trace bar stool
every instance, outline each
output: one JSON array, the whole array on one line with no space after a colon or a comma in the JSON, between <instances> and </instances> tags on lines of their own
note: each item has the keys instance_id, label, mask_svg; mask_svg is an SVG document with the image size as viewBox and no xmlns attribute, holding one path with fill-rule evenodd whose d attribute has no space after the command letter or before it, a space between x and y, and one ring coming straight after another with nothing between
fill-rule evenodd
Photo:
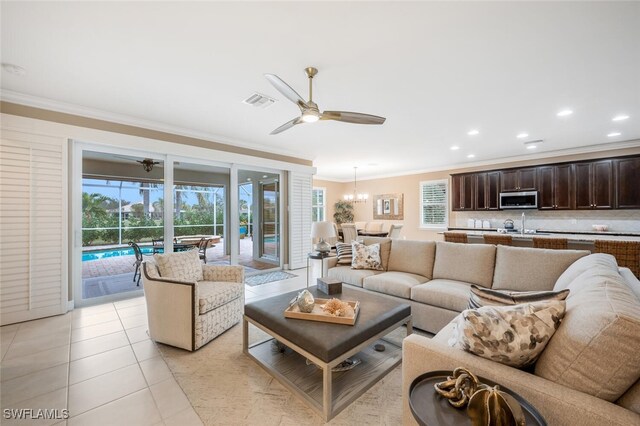
<instances>
[{"instance_id":1,"label":"bar stool","mask_svg":"<svg viewBox=\"0 0 640 426\"><path fill-rule=\"evenodd\" d=\"M512 246L513 240L512 235L488 234L483 234L484 243L486 244L503 245L508 246Z\"/></svg>"},{"instance_id":2,"label":"bar stool","mask_svg":"<svg viewBox=\"0 0 640 426\"><path fill-rule=\"evenodd\" d=\"M533 248L550 249L568 249L568 238L536 237L533 237Z\"/></svg>"},{"instance_id":3,"label":"bar stool","mask_svg":"<svg viewBox=\"0 0 640 426\"><path fill-rule=\"evenodd\" d=\"M623 241L601 240L595 240L595 253L605 253L613 255L620 267L626 267L630 269L636 277L640 277L640 241Z\"/></svg>"},{"instance_id":4,"label":"bar stool","mask_svg":"<svg viewBox=\"0 0 640 426\"><path fill-rule=\"evenodd\" d=\"M455 232L444 232L444 238L446 242L461 243L468 243L467 233Z\"/></svg>"}]
</instances>

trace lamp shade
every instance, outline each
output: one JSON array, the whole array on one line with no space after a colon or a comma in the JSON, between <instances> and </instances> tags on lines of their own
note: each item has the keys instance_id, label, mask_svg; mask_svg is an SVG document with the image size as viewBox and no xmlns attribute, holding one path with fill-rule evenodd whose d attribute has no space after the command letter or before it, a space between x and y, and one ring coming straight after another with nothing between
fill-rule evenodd
<instances>
[{"instance_id":1,"label":"lamp shade","mask_svg":"<svg viewBox=\"0 0 640 426\"><path fill-rule=\"evenodd\" d=\"M314 238L326 239L327 238L336 237L335 229L332 222L326 221L322 221L320 222L313 222L311 230L311 237Z\"/></svg>"}]
</instances>

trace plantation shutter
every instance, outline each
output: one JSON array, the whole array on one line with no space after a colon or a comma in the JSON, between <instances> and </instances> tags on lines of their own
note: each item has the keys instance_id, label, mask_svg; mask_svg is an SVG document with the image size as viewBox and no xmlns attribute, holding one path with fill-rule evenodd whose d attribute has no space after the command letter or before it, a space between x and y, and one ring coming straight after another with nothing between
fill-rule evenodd
<instances>
[{"instance_id":1,"label":"plantation shutter","mask_svg":"<svg viewBox=\"0 0 640 426\"><path fill-rule=\"evenodd\" d=\"M447 181L429 181L427 182L421 182L421 226L428 227L442 227L447 225L447 215L448 209L447 202L448 198L447 191Z\"/></svg>"},{"instance_id":2,"label":"plantation shutter","mask_svg":"<svg viewBox=\"0 0 640 426\"><path fill-rule=\"evenodd\" d=\"M67 234L66 145L63 139L2 129L0 143L0 324L4 325L59 314L66 312L68 293L67 268Z\"/></svg>"},{"instance_id":3,"label":"plantation shutter","mask_svg":"<svg viewBox=\"0 0 640 426\"><path fill-rule=\"evenodd\" d=\"M290 269L296 269L306 267L307 255L312 250L311 243L312 203L312 175L295 172L290 172L289 179L289 228L290 232L289 247L289 264Z\"/></svg>"}]
</instances>

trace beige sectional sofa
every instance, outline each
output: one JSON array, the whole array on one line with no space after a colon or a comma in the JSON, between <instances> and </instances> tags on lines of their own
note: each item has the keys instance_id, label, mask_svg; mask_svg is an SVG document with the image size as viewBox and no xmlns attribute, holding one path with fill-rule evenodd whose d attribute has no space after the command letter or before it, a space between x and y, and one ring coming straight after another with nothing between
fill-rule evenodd
<instances>
[{"instance_id":1,"label":"beige sectional sofa","mask_svg":"<svg viewBox=\"0 0 640 426\"><path fill-rule=\"evenodd\" d=\"M412 381L422 373L435 370L452 370L461 365L480 375L502 384L518 392L538 408L550 425L621 425L640 424L640 282L625 268L619 269L612 256L573 250L550 250L477 244L461 244L441 242L394 240L367 237L365 244L380 243L383 271L353 270L348 266L336 265L337 259L330 259L328 275L365 291L371 291L411 304L415 327L436 334L432 339L415 334L405 339L403 347L403 384L404 424L415 424L408 407L408 389ZM471 284L489 288L522 291L570 288L565 318L545 349L532 372L525 372L451 347L446 343L452 332L451 321L463 310L467 308Z\"/></svg>"}]
</instances>

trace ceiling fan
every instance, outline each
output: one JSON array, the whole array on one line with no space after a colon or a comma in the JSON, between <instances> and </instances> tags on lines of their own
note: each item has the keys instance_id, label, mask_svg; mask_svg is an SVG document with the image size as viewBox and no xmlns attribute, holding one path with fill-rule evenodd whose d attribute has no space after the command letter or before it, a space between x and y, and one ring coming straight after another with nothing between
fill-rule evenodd
<instances>
[{"instance_id":1,"label":"ceiling fan","mask_svg":"<svg viewBox=\"0 0 640 426\"><path fill-rule=\"evenodd\" d=\"M338 111L325 111L321 113L317 104L312 101L312 79L319 71L313 67L306 67L305 72L309 80L309 100L305 101L299 94L280 78L273 74L265 74L266 79L283 95L298 106L301 111L301 116L293 119L279 127L271 132L272 135L280 133L298 124L305 123L312 123L321 120L331 120L357 124L374 124L379 125L384 123L386 118L373 115L354 112Z\"/></svg>"},{"instance_id":2,"label":"ceiling fan","mask_svg":"<svg viewBox=\"0 0 640 426\"><path fill-rule=\"evenodd\" d=\"M151 172L155 164L156 165L161 163L159 162L149 158L145 158L144 160L140 161L141 160L137 160L135 161L141 164L142 164L143 168L146 172Z\"/></svg>"}]
</instances>

